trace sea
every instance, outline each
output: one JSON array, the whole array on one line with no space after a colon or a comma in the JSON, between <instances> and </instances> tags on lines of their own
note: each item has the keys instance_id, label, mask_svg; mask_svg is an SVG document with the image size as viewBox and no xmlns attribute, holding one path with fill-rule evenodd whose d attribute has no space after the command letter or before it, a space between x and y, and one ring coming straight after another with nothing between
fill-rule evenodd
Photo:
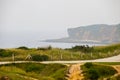
<instances>
[{"instance_id":1,"label":"sea","mask_svg":"<svg viewBox=\"0 0 120 80\"><path fill-rule=\"evenodd\" d=\"M65 43L61 42L63 43L57 42L48 42L34 41L30 41L26 42L16 42L18 43L12 42L6 43L2 43L2 45L0 45L0 48L16 48L21 46L25 46L31 48L44 47L53 46L51 47L58 48L63 48L61 49L69 48L73 47L77 45L82 45L95 46L106 45L104 44L100 44L86 43Z\"/></svg>"}]
</instances>

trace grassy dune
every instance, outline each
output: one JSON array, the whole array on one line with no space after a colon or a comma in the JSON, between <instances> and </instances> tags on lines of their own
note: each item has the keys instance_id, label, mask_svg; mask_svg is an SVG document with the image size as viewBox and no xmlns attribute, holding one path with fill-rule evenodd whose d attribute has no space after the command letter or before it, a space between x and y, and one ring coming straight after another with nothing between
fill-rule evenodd
<instances>
[{"instance_id":1,"label":"grassy dune","mask_svg":"<svg viewBox=\"0 0 120 80\"><path fill-rule=\"evenodd\" d=\"M25 60L36 60L35 58L31 59L26 59L26 58L28 55L35 56L40 59L38 59L38 61L53 60L87 60L102 58L108 57L120 54L120 44L113 44L115 45L102 46L86 47L82 47L82 48L78 46L78 47L73 48L69 49L64 49L54 48L50 47L52 48L26 48L28 49L24 48L26 49L22 48L18 48L4 49L0 49L0 61L10 61L12 60L12 56L13 54L15 55L15 59L16 61L20 60L24 61ZM41 59L42 56L43 56L45 57ZM37 57L36 55L41 55Z\"/></svg>"},{"instance_id":2,"label":"grassy dune","mask_svg":"<svg viewBox=\"0 0 120 80\"><path fill-rule=\"evenodd\" d=\"M120 75L118 71L114 68L113 67L113 66L110 65L114 65L115 66L117 64L118 65L119 64L120 66L120 63L112 63L113 62L109 63L85 63L85 64L81 66L83 71L84 76L84 80L120 80Z\"/></svg>"},{"instance_id":3,"label":"grassy dune","mask_svg":"<svg viewBox=\"0 0 120 80\"><path fill-rule=\"evenodd\" d=\"M65 77L69 77L65 74L68 74L69 70L69 67L65 65L59 64L46 64L30 63L19 63L15 64L10 64L4 65L0 65L0 79L3 76L7 76L11 79L9 80L66 80ZM111 80L118 80L120 79L120 75L114 76L114 74L117 74L116 68L115 70L111 65L115 65L114 66L119 64L120 66L120 63L115 63L117 62L111 63L113 62L108 63L108 62L106 63L85 63L84 65L80 66L81 68L82 74L84 75L84 79L82 80L102 80L106 78L106 79ZM73 65L75 64L71 64L69 65Z\"/></svg>"},{"instance_id":4,"label":"grassy dune","mask_svg":"<svg viewBox=\"0 0 120 80\"><path fill-rule=\"evenodd\" d=\"M26 63L22 64L12 64L0 66L0 77L4 76L8 76L11 80L35 80L33 79L40 80L65 80L65 75L66 67L65 65L57 64L39 64L29 63L25 64Z\"/></svg>"}]
</instances>

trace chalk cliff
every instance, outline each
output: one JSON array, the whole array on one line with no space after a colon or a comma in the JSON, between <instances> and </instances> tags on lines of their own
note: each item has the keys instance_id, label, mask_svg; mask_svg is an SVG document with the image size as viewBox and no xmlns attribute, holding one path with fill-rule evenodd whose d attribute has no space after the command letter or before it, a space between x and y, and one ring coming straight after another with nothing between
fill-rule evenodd
<instances>
[{"instance_id":1,"label":"chalk cliff","mask_svg":"<svg viewBox=\"0 0 120 80\"><path fill-rule=\"evenodd\" d=\"M75 42L75 43L84 42L88 42L103 43L115 43L120 42L120 24L114 25L99 24L97 24L93 25L83 26L75 28L70 28L67 30L68 32L69 37L65 38L51 40L47 40L45 41L52 42L72 42L70 43Z\"/></svg>"}]
</instances>

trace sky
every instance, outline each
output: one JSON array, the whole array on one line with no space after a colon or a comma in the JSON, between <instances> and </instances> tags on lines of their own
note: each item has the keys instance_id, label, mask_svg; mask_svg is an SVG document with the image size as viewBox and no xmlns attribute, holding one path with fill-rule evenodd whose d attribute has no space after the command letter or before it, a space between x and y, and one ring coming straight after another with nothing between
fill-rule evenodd
<instances>
[{"instance_id":1,"label":"sky","mask_svg":"<svg viewBox=\"0 0 120 80\"><path fill-rule=\"evenodd\" d=\"M0 47L1 47L7 44L18 44L33 41L37 41L47 39L55 39L68 36L67 31L68 28L72 28L77 27L94 24L119 24L120 22L120 0L0 0Z\"/></svg>"}]
</instances>

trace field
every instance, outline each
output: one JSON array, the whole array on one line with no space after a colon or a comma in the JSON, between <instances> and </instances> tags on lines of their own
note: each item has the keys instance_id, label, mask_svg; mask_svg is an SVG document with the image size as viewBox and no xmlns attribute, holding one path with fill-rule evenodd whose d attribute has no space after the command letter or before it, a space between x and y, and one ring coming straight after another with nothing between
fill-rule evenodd
<instances>
[{"instance_id":1,"label":"field","mask_svg":"<svg viewBox=\"0 0 120 80\"><path fill-rule=\"evenodd\" d=\"M23 63L21 64L17 64L1 65L0 68L0 77L4 76L8 76L10 79L11 80L65 80L65 72L67 69L68 68L64 65L60 64L43 64L29 63L25 64L27 63Z\"/></svg>"},{"instance_id":2,"label":"field","mask_svg":"<svg viewBox=\"0 0 120 80\"><path fill-rule=\"evenodd\" d=\"M120 44L113 44L115 45L101 46L96 46L92 47L86 46L76 46L72 48L68 49L66 49L52 48L51 46L44 48L28 48L23 46L23 47L16 48L6 49L0 49L0 61L14 61L12 60L19 61L23 61L27 60L32 61L30 60L35 61L48 61L63 60L90 60L95 59L108 57L113 56L120 54Z\"/></svg>"},{"instance_id":3,"label":"field","mask_svg":"<svg viewBox=\"0 0 120 80\"><path fill-rule=\"evenodd\" d=\"M99 62L95 63L92 63L88 62L90 63L74 64L69 64L65 65L61 64L48 64L32 63L17 63L12 64L0 65L0 80L5 80L1 78L6 77L7 77L11 80L73 80L78 79L76 80L81 80L82 77L82 80L105 80L103 79L110 80L119 80L120 78L120 61L119 63L117 62L111 62L97 63ZM116 68L113 66L117 66ZM83 75L81 78L82 73Z\"/></svg>"},{"instance_id":4,"label":"field","mask_svg":"<svg viewBox=\"0 0 120 80\"><path fill-rule=\"evenodd\" d=\"M1 62L8 61L38 61L36 62L43 61L65 61L63 60L69 61L74 60L72 61L83 60L89 60L103 58L118 55L120 54L120 44L113 44L115 45L101 46L96 46L92 47L86 46L75 46L71 48L67 49L54 48L50 46L48 47L42 48L44 47L33 48L29 48L24 46L16 48L4 49L0 49L0 60ZM76 70L75 66L74 65L75 64L67 64L67 66L62 64L48 64L32 63L28 62L30 63L17 63L0 65L0 76L1 80L5 80L1 78L7 77L11 80L66 80L66 76L67 78L67 80L75 80L73 79L69 79L69 76L66 74L69 74L70 66L74 66L74 68L70 68L74 70ZM84 79L82 80L101 80L105 79L112 80L119 80L120 78L120 62L96 62L92 63L85 63L81 66L77 66L77 68L78 73L80 72L79 70L81 70L84 77ZM79 76L81 75L77 74L76 75L78 76L78 80L80 78ZM78 68L79 67L81 68Z\"/></svg>"},{"instance_id":5,"label":"field","mask_svg":"<svg viewBox=\"0 0 120 80\"><path fill-rule=\"evenodd\" d=\"M120 63L112 62L107 63L109 62L107 62L103 62L105 63L85 63L85 64L81 66L83 71L84 76L84 80L120 80L120 69L119 71L120 67ZM118 65L119 63L119 67Z\"/></svg>"}]
</instances>

